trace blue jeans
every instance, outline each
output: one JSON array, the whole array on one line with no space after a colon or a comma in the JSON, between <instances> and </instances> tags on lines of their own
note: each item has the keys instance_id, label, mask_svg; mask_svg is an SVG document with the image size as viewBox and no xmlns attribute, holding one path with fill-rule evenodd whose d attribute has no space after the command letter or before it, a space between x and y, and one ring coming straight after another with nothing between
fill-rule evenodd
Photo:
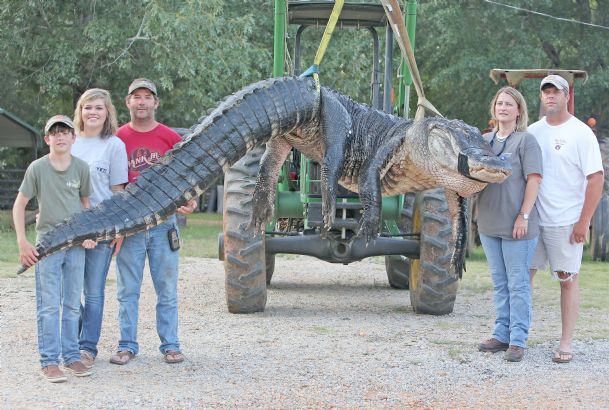
<instances>
[{"instance_id":1,"label":"blue jeans","mask_svg":"<svg viewBox=\"0 0 609 410\"><path fill-rule=\"evenodd\" d=\"M482 244L492 276L494 291L494 302L496 313L495 325L492 337L498 341L525 348L531 320L531 309L532 303L529 268L536 248L537 238L526 240L511 240L480 234Z\"/></svg>"},{"instance_id":2,"label":"blue jeans","mask_svg":"<svg viewBox=\"0 0 609 410\"><path fill-rule=\"evenodd\" d=\"M79 341L80 349L88 351L96 358L98 352L97 347L100 336L103 317L103 311L104 305L106 280L112 257L113 249L109 245L111 241L105 241L97 244L94 249L85 249L84 287L83 285L84 300L84 304L81 308L81 324Z\"/></svg>"},{"instance_id":3,"label":"blue jeans","mask_svg":"<svg viewBox=\"0 0 609 410\"><path fill-rule=\"evenodd\" d=\"M117 259L117 293L119 304L119 321L120 331L119 350L128 350L137 355L139 348L137 339L138 307L146 255L148 258L151 276L157 296L156 311L156 320L157 332L161 341L160 349L163 354L169 350L179 351L180 347L177 333L178 327L178 301L177 297L178 263L179 252L170 250L168 238L168 231L172 228L177 227L175 215L165 222L147 231L125 238Z\"/></svg>"},{"instance_id":4,"label":"blue jeans","mask_svg":"<svg viewBox=\"0 0 609 410\"><path fill-rule=\"evenodd\" d=\"M38 345L41 366L58 365L61 357L64 364L70 364L80 359L78 340L78 329L80 301L83 284L85 250L81 247L77 247L58 252L44 258L37 263L35 270L37 313Z\"/></svg>"}]
</instances>

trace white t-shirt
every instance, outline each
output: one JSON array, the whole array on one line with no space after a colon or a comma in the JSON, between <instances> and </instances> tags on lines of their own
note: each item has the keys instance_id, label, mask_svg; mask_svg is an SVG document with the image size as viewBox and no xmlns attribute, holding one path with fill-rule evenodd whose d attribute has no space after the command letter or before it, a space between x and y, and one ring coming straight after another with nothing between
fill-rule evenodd
<instances>
[{"instance_id":1,"label":"white t-shirt","mask_svg":"<svg viewBox=\"0 0 609 410\"><path fill-rule=\"evenodd\" d=\"M541 148L543 161L543 178L538 196L537 203L541 226L566 226L576 223L579 219L584 202L587 183L587 176L602 170L602 161L598 143L594 134L588 126L573 116L563 124L556 126L548 124L545 116L540 120L528 127L528 131L536 137Z\"/></svg>"},{"instance_id":2,"label":"white t-shirt","mask_svg":"<svg viewBox=\"0 0 609 410\"><path fill-rule=\"evenodd\" d=\"M72 146L71 153L89 164L90 169L92 193L90 197L91 206L95 206L104 200L110 198L113 194L110 188L113 185L122 184L128 182L128 163L125 145L118 137L114 136L103 139L99 136L93 137L87 137L77 136L76 141Z\"/></svg>"}]
</instances>

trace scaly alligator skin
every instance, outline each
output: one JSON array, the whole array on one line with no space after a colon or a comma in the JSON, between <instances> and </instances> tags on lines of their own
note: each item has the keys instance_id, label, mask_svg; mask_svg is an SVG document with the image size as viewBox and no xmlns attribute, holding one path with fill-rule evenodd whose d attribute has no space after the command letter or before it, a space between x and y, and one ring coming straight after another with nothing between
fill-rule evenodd
<instances>
[{"instance_id":1,"label":"scaly alligator skin","mask_svg":"<svg viewBox=\"0 0 609 410\"><path fill-rule=\"evenodd\" d=\"M420 190L441 186L445 187L453 221L453 231L457 249L453 258L456 274L461 272L465 229L462 197L478 192L489 182L502 182L510 173L510 169L490 152L490 147L482 138L478 130L459 121L433 118L417 122L403 119L369 108L327 88L318 89L312 79L285 77L264 80L248 86L227 98L212 112L191 128L191 133L156 164L142 172L136 182L96 207L74 215L42 237L37 247L40 258L62 249L81 245L85 239L108 240L120 236L129 236L159 224L173 214L190 199L204 192L227 169L253 148L270 141L263 159L254 198L254 225L260 229L271 215L276 183L280 167L293 146L322 165L322 190L324 218L329 227L333 222L337 183L360 193L365 210L359 233L372 241L379 232L381 196Z\"/></svg>"}]
</instances>

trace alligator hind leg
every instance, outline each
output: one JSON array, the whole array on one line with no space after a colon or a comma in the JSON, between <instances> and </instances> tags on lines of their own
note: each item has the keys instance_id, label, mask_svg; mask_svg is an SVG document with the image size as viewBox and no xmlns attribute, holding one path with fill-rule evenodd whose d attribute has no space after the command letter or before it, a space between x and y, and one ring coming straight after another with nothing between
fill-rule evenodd
<instances>
[{"instance_id":1,"label":"alligator hind leg","mask_svg":"<svg viewBox=\"0 0 609 410\"><path fill-rule=\"evenodd\" d=\"M363 214L360 220L360 225L357 236L365 238L367 243L379 236L381 220L382 204L382 199L381 170L385 168L387 163L391 161L395 154L403 142L403 138L404 133L400 125L392 128L388 133L388 137L374 154L372 158L368 158L361 166L358 184L358 189L364 210Z\"/></svg>"},{"instance_id":2,"label":"alligator hind leg","mask_svg":"<svg viewBox=\"0 0 609 410\"><path fill-rule=\"evenodd\" d=\"M380 177L380 168L374 165L374 161L365 161L360 172L359 185L358 189L363 208L363 214L360 220L359 229L357 235L364 238L367 243L379 236L381 215L382 199Z\"/></svg>"},{"instance_id":3,"label":"alligator hind leg","mask_svg":"<svg viewBox=\"0 0 609 410\"><path fill-rule=\"evenodd\" d=\"M268 142L260 163L260 166L255 189L253 194L252 215L250 226L253 226L258 233L264 229L264 225L273 217L276 188L280 171L283 164L290 152L292 147L290 143L283 137L278 137Z\"/></svg>"},{"instance_id":4,"label":"alligator hind leg","mask_svg":"<svg viewBox=\"0 0 609 410\"><path fill-rule=\"evenodd\" d=\"M351 133L351 117L345 108L331 93L322 88L321 111L322 140L324 145L324 154L321 166L322 213L324 218L324 225L327 230L333 225L336 211L336 201L338 185L338 180L340 179L344 161L346 143L347 139Z\"/></svg>"}]
</instances>

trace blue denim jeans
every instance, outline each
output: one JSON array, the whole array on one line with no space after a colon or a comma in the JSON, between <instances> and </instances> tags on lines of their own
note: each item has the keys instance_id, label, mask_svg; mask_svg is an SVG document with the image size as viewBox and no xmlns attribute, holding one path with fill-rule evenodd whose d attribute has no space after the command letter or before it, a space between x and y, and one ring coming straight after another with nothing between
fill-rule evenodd
<instances>
[{"instance_id":1,"label":"blue denim jeans","mask_svg":"<svg viewBox=\"0 0 609 410\"><path fill-rule=\"evenodd\" d=\"M84 295L84 305L81 306L81 322L79 342L80 349L90 352L95 358L98 352L97 345L100 337L103 315L106 280L112 257L113 249L109 246L111 241L105 241L97 244L95 248L85 250L85 262L83 291Z\"/></svg>"},{"instance_id":2,"label":"blue denim jeans","mask_svg":"<svg viewBox=\"0 0 609 410\"><path fill-rule=\"evenodd\" d=\"M169 350L179 351L180 347L177 333L178 329L178 301L177 297L178 263L179 252L170 250L168 238L168 231L172 228L177 227L175 215L165 222L147 231L125 238L117 258L117 293L119 304L119 315L120 337L118 349L130 351L135 354L140 350L137 341L138 307L146 255L148 259L151 276L157 297L156 310L156 320L157 332L161 342L160 349L163 354Z\"/></svg>"},{"instance_id":3,"label":"blue denim jeans","mask_svg":"<svg viewBox=\"0 0 609 410\"><path fill-rule=\"evenodd\" d=\"M495 325L492 336L498 341L525 348L531 320L531 310L532 302L529 269L537 242L537 238L526 240L509 240L498 237L479 234L492 277L494 292L494 302L496 313Z\"/></svg>"},{"instance_id":4,"label":"blue denim jeans","mask_svg":"<svg viewBox=\"0 0 609 410\"><path fill-rule=\"evenodd\" d=\"M35 270L37 313L38 343L41 367L60 364L60 356L64 364L69 364L80 359L78 340L78 329L80 301L83 284L85 250L81 247L77 247L58 252L40 260L37 264Z\"/></svg>"}]
</instances>

